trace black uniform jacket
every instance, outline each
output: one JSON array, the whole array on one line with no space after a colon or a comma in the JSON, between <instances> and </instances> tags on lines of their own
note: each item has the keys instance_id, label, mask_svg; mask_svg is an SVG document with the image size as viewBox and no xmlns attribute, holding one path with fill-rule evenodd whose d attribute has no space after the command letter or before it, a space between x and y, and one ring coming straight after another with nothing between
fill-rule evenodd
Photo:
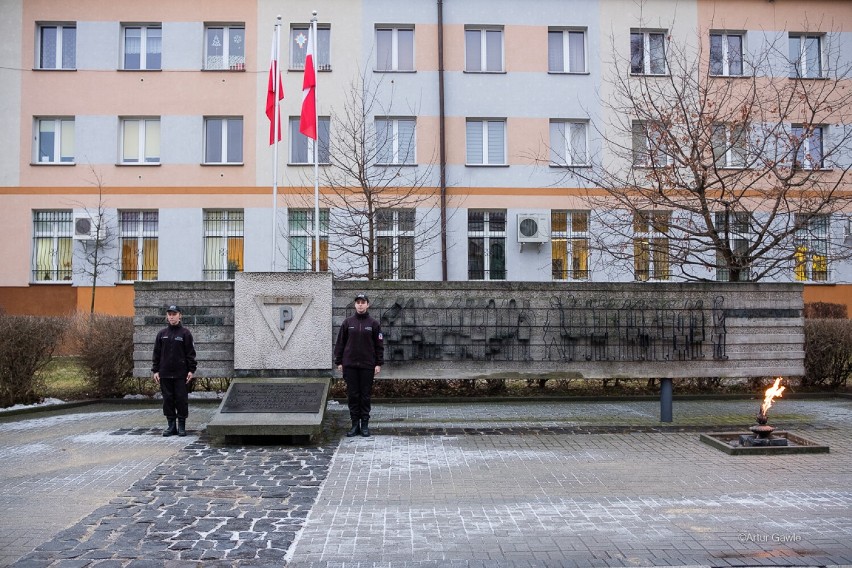
<instances>
[{"instance_id":1,"label":"black uniform jacket","mask_svg":"<svg viewBox=\"0 0 852 568\"><path fill-rule=\"evenodd\" d=\"M368 313L351 315L342 324L338 333L334 351L334 365L371 369L384 364L384 357L383 338L379 322L371 317Z\"/></svg>"},{"instance_id":2,"label":"black uniform jacket","mask_svg":"<svg viewBox=\"0 0 852 568\"><path fill-rule=\"evenodd\" d=\"M188 372L195 372L197 367L196 358L196 353L191 332L179 323L177 325L164 328L157 334L154 347L152 372L159 372L161 378L186 378Z\"/></svg>"}]
</instances>

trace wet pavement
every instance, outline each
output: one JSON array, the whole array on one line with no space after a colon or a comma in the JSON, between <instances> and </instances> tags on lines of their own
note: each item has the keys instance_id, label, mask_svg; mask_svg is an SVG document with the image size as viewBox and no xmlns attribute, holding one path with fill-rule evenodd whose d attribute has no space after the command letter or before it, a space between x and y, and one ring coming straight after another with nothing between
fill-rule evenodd
<instances>
[{"instance_id":1,"label":"wet pavement","mask_svg":"<svg viewBox=\"0 0 852 568\"><path fill-rule=\"evenodd\" d=\"M754 400L675 400L673 424L659 423L659 401L447 403L375 404L370 438L345 438L346 406L330 402L323 437L316 446L252 445L213 445L203 430L216 405L193 403L186 438L161 438L163 417L156 406L104 405L0 417L0 565L52 567L238 566L359 567L601 566L852 566L852 399L780 400L770 412L770 424L832 447L829 454L753 456L731 456L698 441L700 432L748 430L759 404Z\"/></svg>"}]
</instances>

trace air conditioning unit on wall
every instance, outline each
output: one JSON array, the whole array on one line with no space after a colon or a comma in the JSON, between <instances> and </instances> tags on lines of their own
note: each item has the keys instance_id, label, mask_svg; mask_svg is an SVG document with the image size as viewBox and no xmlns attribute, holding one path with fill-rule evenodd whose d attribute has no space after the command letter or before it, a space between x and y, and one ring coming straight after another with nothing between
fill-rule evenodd
<instances>
[{"instance_id":1,"label":"air conditioning unit on wall","mask_svg":"<svg viewBox=\"0 0 852 568\"><path fill-rule=\"evenodd\" d=\"M517 216L517 238L519 243L543 243L549 241L549 219L547 214L533 213L519 213Z\"/></svg>"},{"instance_id":2,"label":"air conditioning unit on wall","mask_svg":"<svg viewBox=\"0 0 852 568\"><path fill-rule=\"evenodd\" d=\"M75 216L73 220L73 239L78 240L90 240L95 238L96 232L95 222L89 215L83 215L79 216Z\"/></svg>"}]
</instances>

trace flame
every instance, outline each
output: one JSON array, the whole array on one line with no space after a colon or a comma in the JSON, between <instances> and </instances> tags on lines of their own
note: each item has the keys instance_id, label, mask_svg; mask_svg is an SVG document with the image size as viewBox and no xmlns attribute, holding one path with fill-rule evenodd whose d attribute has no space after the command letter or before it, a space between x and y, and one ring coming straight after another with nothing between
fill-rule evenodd
<instances>
[{"instance_id":1,"label":"flame","mask_svg":"<svg viewBox=\"0 0 852 568\"><path fill-rule=\"evenodd\" d=\"M761 410L760 414L764 416L771 406L775 397L781 397L785 387L783 386L779 386L782 379L782 377L777 377L772 387L768 388L765 392L764 400L761 406Z\"/></svg>"}]
</instances>

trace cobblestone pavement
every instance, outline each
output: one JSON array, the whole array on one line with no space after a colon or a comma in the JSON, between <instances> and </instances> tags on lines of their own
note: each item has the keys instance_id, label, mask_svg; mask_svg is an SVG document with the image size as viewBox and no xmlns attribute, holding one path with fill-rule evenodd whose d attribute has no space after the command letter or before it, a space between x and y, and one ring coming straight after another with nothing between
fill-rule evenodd
<instances>
[{"instance_id":1,"label":"cobblestone pavement","mask_svg":"<svg viewBox=\"0 0 852 568\"><path fill-rule=\"evenodd\" d=\"M163 439L147 425L163 419L150 409L65 414L0 419L0 502L4 507L1 548L9 543L25 554L14 566L292 566L296 567L659 566L852 566L852 400L780 400L770 412L770 423L832 447L830 454L758 456L730 456L699 441L698 431L745 431L757 409L758 401L675 401L675 422L659 424L659 402L524 402L493 404L382 404L374 406L373 438L344 438L345 406L330 403L324 441L315 447L255 446L211 446L205 436ZM72 473L55 448L41 448L64 436L64 446L95 460L118 454L108 473L87 469ZM12 530L12 517L58 519L39 546ZM92 497L93 486L116 486L97 480L118 476L128 484ZM61 492L37 480L65 479ZM78 423L90 425L88 433L65 433ZM75 513L56 510L78 500L81 504ZM117 418L135 429L116 430L112 422Z\"/></svg>"}]
</instances>

